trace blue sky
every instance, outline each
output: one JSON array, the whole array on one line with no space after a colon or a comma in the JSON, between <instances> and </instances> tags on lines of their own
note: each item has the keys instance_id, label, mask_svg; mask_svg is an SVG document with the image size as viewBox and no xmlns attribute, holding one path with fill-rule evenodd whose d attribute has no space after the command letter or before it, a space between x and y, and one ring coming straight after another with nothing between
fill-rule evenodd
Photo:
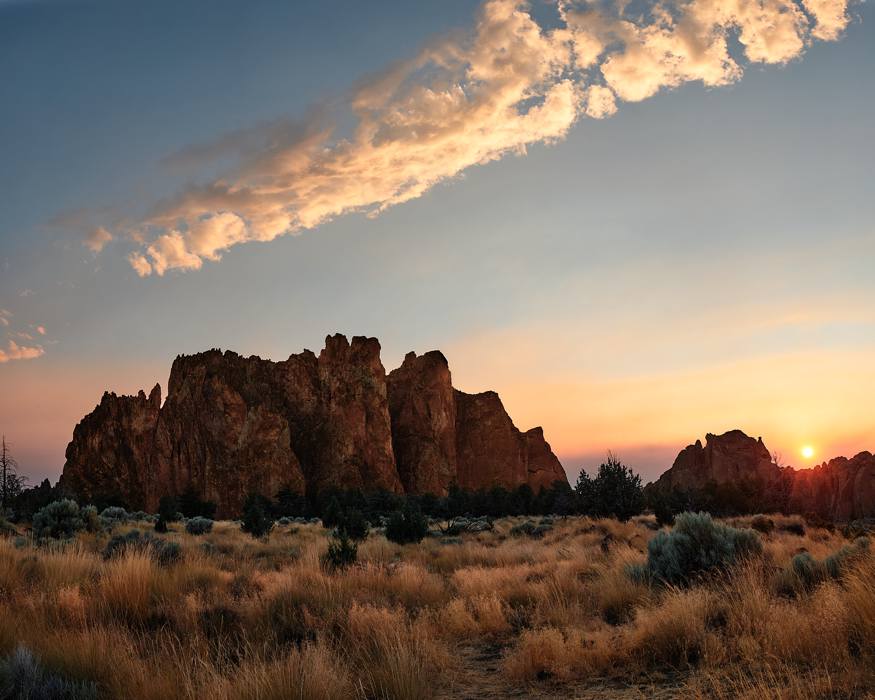
<instances>
[{"instance_id":1,"label":"blue sky","mask_svg":"<svg viewBox=\"0 0 875 700\"><path fill-rule=\"evenodd\" d=\"M646 100L623 99L645 79L639 74L573 80L581 88L611 86L616 114L593 119L591 93L567 125L522 134L526 155L502 141L491 162L454 171L451 163L420 193L375 216L333 210L315 225L255 243L250 234L214 254L197 254L197 269L170 265L161 275L148 251L167 231L155 219L194 184L267 176L260 144L267 133L289 137L334 122L336 135L324 146L335 154L338 138L353 139L355 99L425 46L464 46L484 18L480 2L0 2L0 348L39 348L40 356L0 363L0 425L33 478L56 476L75 422L96 404L104 389L132 392L159 382L164 386L172 357L212 346L281 359L336 331L379 336L392 369L407 350L444 349L460 389L500 391L513 418L522 429L541 424L571 474L612 448L652 479L688 441L737 426L762 437L796 464L801 443L814 443L816 460L875 447L875 39L870 4L851 4L849 25L829 41L805 36L804 50L786 60L745 61L732 31L730 53L745 70L742 78L711 88L691 75L659 73L660 89ZM520 8L544 33L561 26L553 5ZM97 225L114 237L97 253L82 244ZM408 69L404 80L436 90L429 68ZM539 106L567 73L538 77ZM191 217L182 226L188 265L194 250ZM142 254L151 271L138 276L129 256ZM381 125L406 101L379 106ZM216 159L181 157L204 144Z\"/></svg>"}]
</instances>

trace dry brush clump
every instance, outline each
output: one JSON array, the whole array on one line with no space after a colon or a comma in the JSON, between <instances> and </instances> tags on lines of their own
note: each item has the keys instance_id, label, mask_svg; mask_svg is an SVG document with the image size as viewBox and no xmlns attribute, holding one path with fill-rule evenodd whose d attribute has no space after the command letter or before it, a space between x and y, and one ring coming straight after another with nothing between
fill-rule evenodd
<instances>
[{"instance_id":1,"label":"dry brush clump","mask_svg":"<svg viewBox=\"0 0 875 700\"><path fill-rule=\"evenodd\" d=\"M621 523L610 519L558 518L534 537L519 517L496 520L491 530L400 544L374 532L358 545L356 561L340 568L324 565L332 533L316 524L277 525L267 538L253 539L233 523L215 522L210 532L195 535L173 521L161 536L145 536L117 513L106 513L115 520L111 532L79 530L62 542L0 538L0 670L0 688L40 682L76 697L187 698L413 698L524 695L570 695L598 688L607 694L618 683L634 683L644 697L662 692L684 697L862 697L875 679L875 559L864 543L845 539L840 531L808 525L800 536L796 520L775 515L718 522L699 516L680 516L673 531L658 528L651 517ZM1 697L27 697L16 689Z\"/></svg>"}]
</instances>

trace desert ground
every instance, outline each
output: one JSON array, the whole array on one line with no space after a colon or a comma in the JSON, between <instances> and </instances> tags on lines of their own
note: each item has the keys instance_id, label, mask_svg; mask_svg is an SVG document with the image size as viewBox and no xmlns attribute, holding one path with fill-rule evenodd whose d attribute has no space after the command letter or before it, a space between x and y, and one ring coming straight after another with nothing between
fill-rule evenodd
<instances>
[{"instance_id":1,"label":"desert ground","mask_svg":"<svg viewBox=\"0 0 875 700\"><path fill-rule=\"evenodd\" d=\"M339 698L854 698L875 697L875 559L854 533L814 526L799 518L774 516L757 520L762 551L677 586L634 575L659 527L650 515L623 522L575 517L548 519L534 536L521 531L519 517L496 520L492 530L455 536L431 536L416 544L393 545L376 529L359 545L356 563L336 569L325 564L330 532L314 522L277 525L267 539L256 539L242 532L238 522L220 521L205 535L191 535L177 522L159 539L180 545L166 557L161 546L107 546L111 537L154 528L150 522L127 522L100 533L80 533L68 543L37 544L21 530L0 538L0 693L9 698L27 681L36 689L30 697L187 698L233 699L278 698L334 699ZM59 688L56 695L39 695L39 683ZM747 527L754 521L750 517L731 520L732 526ZM835 566L837 552L854 553Z\"/></svg>"}]
</instances>

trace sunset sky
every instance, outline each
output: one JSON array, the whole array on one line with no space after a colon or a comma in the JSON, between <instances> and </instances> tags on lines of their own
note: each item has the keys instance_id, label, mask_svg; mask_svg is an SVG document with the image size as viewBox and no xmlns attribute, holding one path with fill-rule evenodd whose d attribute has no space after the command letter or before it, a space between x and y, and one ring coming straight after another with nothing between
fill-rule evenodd
<instances>
[{"instance_id":1,"label":"sunset sky","mask_svg":"<svg viewBox=\"0 0 875 700\"><path fill-rule=\"evenodd\" d=\"M440 348L448 357L456 386L466 391L498 390L518 428L540 425L572 478L611 449L650 481L668 466L680 448L707 434L740 427L797 467L875 447L875 15L871 4L826 0L693 0L665 3L440 0L433 2L158 0L0 0L0 427L30 480L59 476L74 425L109 390L127 394L166 381L175 355L219 347L279 360L306 347L318 352L327 333L378 336L388 371L408 352Z\"/></svg>"}]
</instances>

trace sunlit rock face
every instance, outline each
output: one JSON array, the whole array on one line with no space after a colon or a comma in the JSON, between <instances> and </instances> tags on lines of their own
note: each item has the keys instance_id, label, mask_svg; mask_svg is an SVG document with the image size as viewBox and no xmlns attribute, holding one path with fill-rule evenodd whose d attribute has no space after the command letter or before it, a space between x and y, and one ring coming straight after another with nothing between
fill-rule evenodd
<instances>
[{"instance_id":1,"label":"sunlit rock face","mask_svg":"<svg viewBox=\"0 0 875 700\"><path fill-rule=\"evenodd\" d=\"M113 393L105 392L97 407L78 424L66 452L67 460L62 478L64 485L77 493L92 494L94 485L99 485L100 492L110 494L126 494L138 502L148 502L153 482L152 469L156 433L161 407L161 388L156 384L148 398L142 390L137 396L118 396ZM138 469L131 469L126 465L138 465Z\"/></svg>"},{"instance_id":2,"label":"sunlit rock face","mask_svg":"<svg viewBox=\"0 0 875 700\"><path fill-rule=\"evenodd\" d=\"M400 368L386 376L376 338L329 336L319 356L308 350L278 362L213 350L174 360L164 406L157 385L150 396L122 397L106 393L100 405L77 425L68 450L61 483L85 501L99 497L119 497L131 507L155 511L159 498L192 489L202 498L217 503L219 517L236 516L250 491L272 496L285 487L299 493L335 488L444 494L453 482L469 488L529 485L535 490L567 477L539 428L522 433L514 427L495 393L468 395L453 389L447 361L441 353L409 354Z\"/></svg>"},{"instance_id":3,"label":"sunlit rock face","mask_svg":"<svg viewBox=\"0 0 875 700\"><path fill-rule=\"evenodd\" d=\"M781 510L794 513L811 514L841 522L875 515L875 456L868 452L863 452L850 459L839 457L812 469L795 469L776 465L762 440L749 437L738 429L719 435L707 434L705 446L699 441L682 449L672 466L650 488L688 492L696 492L718 485L744 486L753 496L752 506L762 511Z\"/></svg>"},{"instance_id":4,"label":"sunlit rock face","mask_svg":"<svg viewBox=\"0 0 875 700\"><path fill-rule=\"evenodd\" d=\"M544 439L542 428L534 428L523 434L517 429L504 409L498 394L490 391L471 395L456 390L458 482L465 489L475 489L495 484L511 489L527 483L536 491L549 486L555 481L564 479L564 470Z\"/></svg>"},{"instance_id":5,"label":"sunlit rock face","mask_svg":"<svg viewBox=\"0 0 875 700\"><path fill-rule=\"evenodd\" d=\"M458 478L457 448L456 403L447 359L437 350L419 356L412 352L407 354L401 366L388 374L388 391L392 430L393 446L400 479L406 490L413 493L445 493L450 484Z\"/></svg>"}]
</instances>

